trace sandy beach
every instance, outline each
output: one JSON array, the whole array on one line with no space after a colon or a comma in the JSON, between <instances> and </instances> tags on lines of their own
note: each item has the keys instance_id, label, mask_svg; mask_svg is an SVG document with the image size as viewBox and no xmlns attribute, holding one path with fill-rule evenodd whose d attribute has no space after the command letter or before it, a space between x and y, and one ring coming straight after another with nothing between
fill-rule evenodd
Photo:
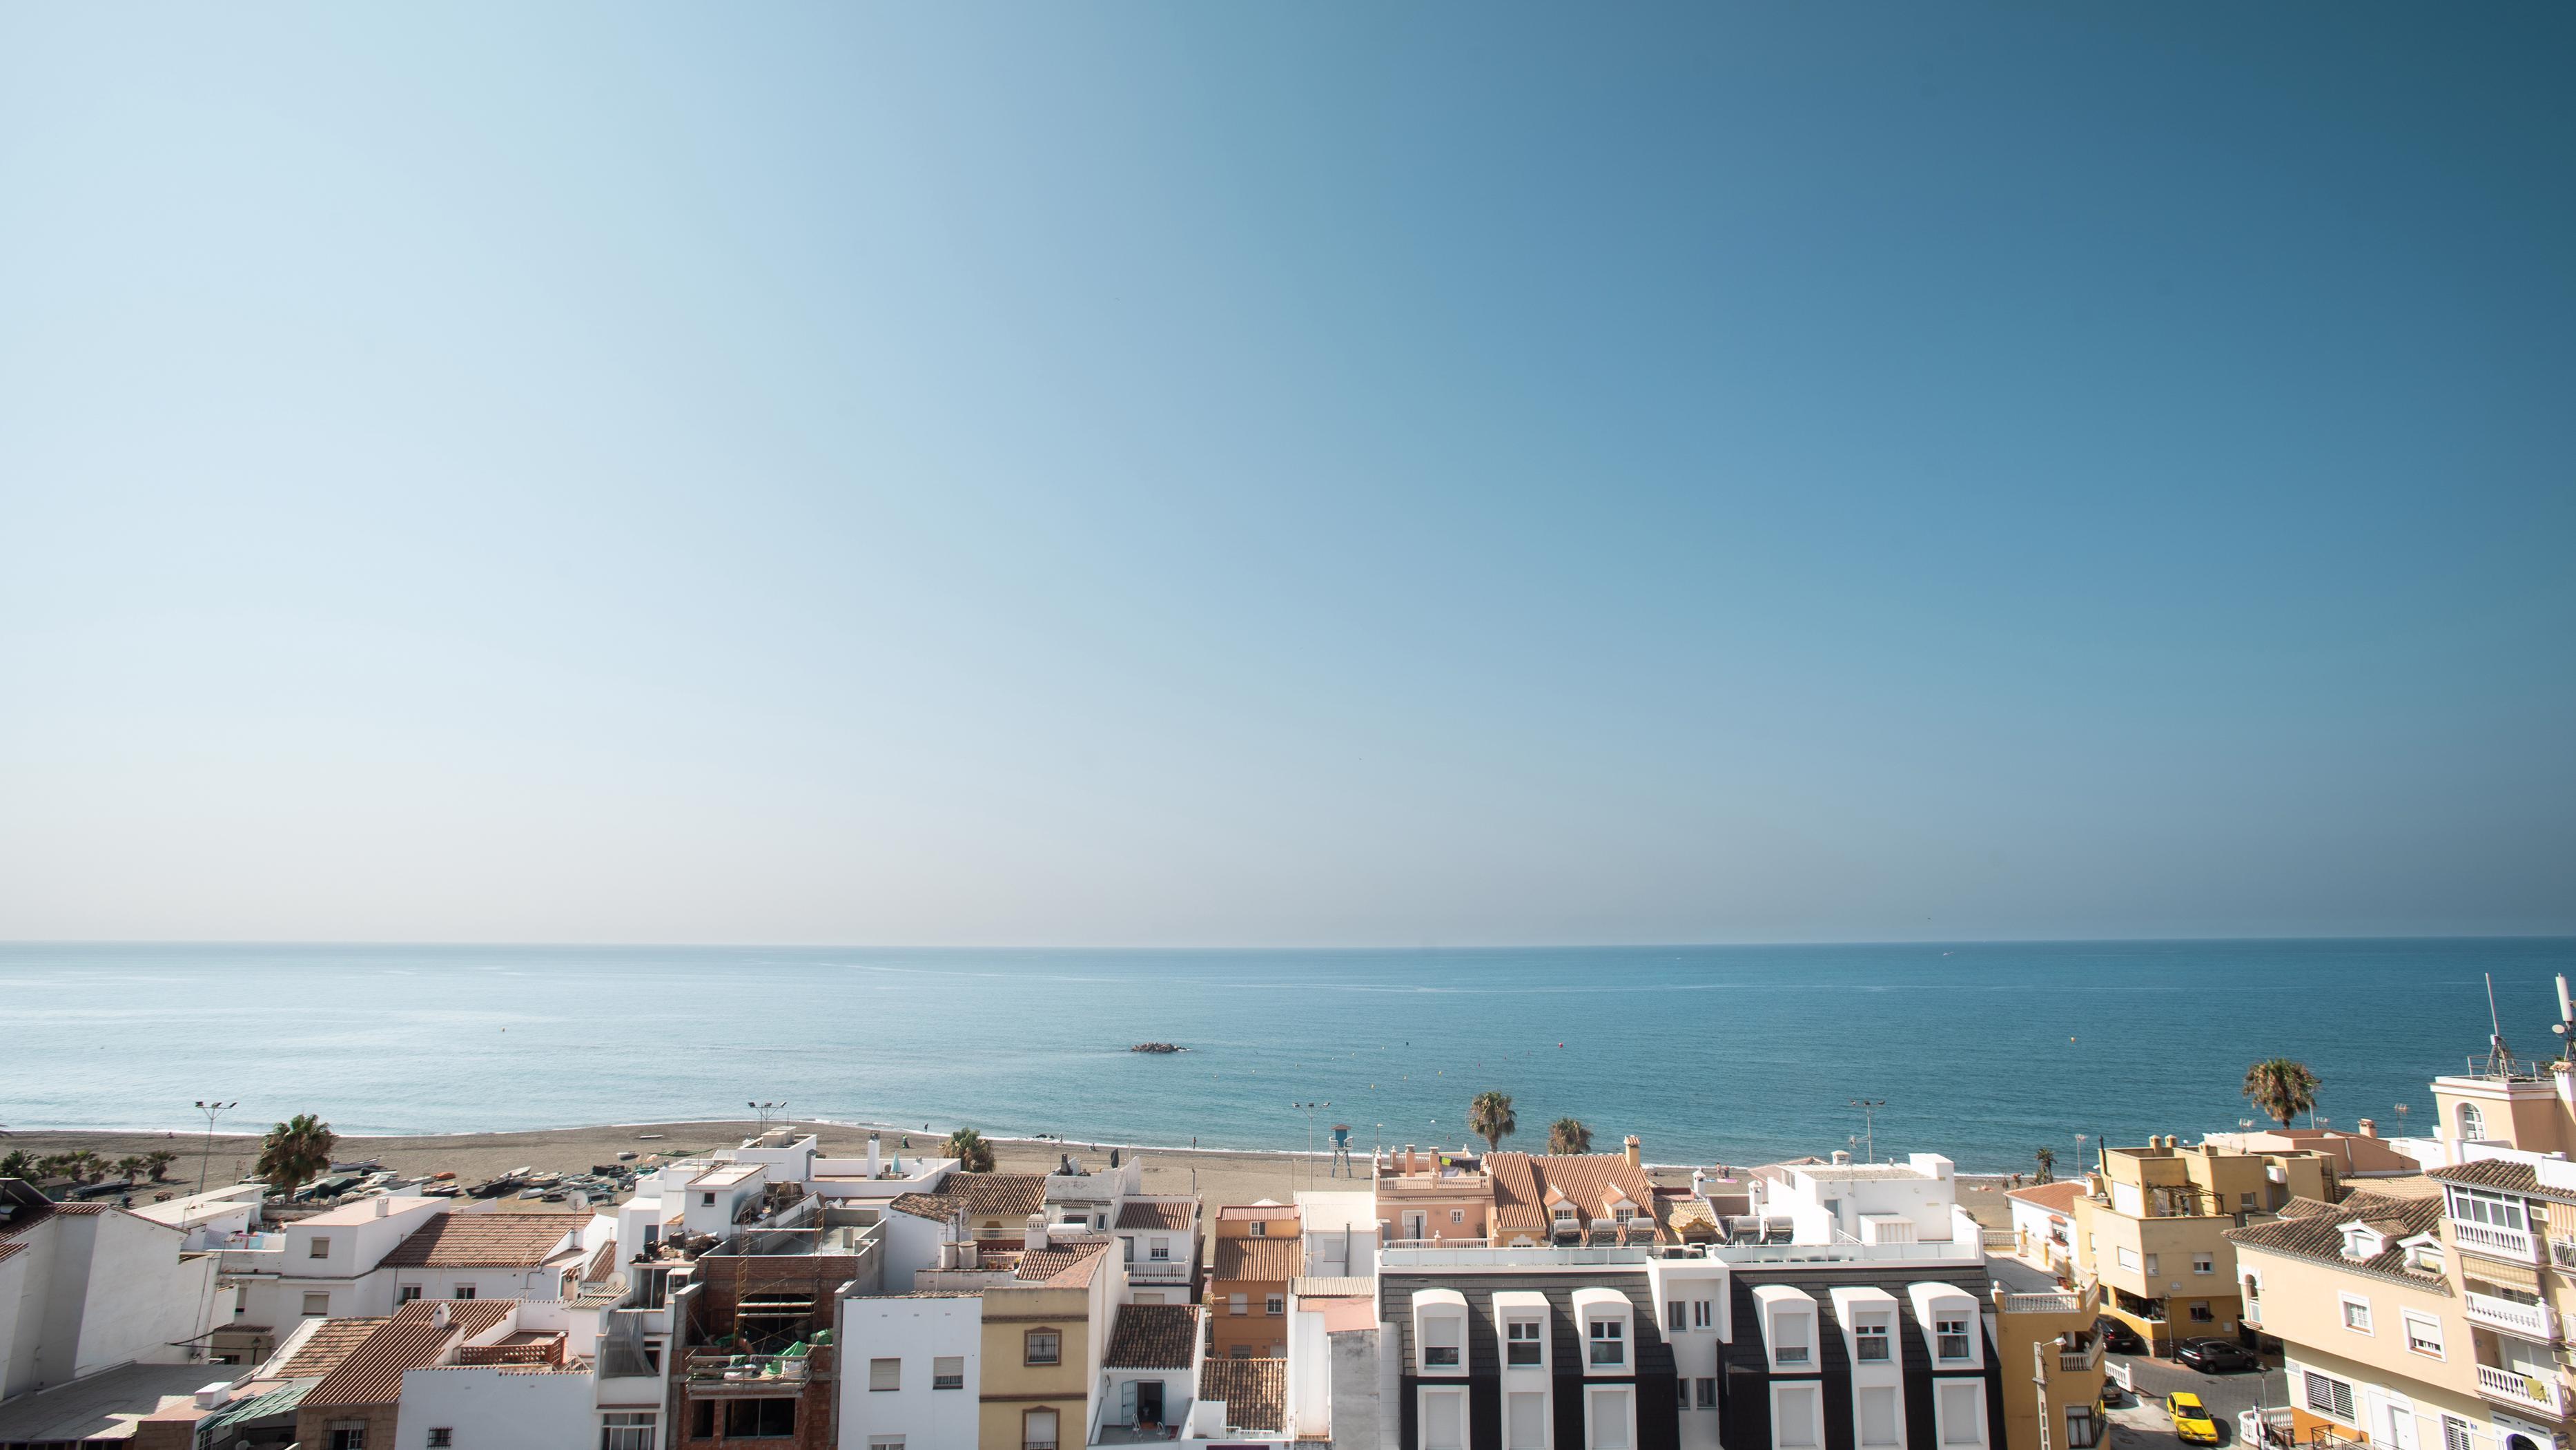
<instances>
[{"instance_id":1,"label":"sandy beach","mask_svg":"<svg viewBox=\"0 0 2576 1450\"><path fill-rule=\"evenodd\" d=\"M621 1150L673 1159L736 1145L760 1129L751 1121L713 1121L581 1127L530 1132L341 1138L335 1161L377 1160L386 1168L417 1175L449 1170L469 1184L522 1166L542 1171L577 1172L616 1161ZM1194 1192L1208 1205L1288 1199L1297 1190L1363 1187L1369 1164L1365 1149L1352 1154L1358 1179L1335 1178L1326 1155L1028 1140L993 1139L999 1172L1048 1172L1067 1151L1093 1167L1104 1166L1111 1146L1144 1158L1147 1192ZM39 1156L87 1147L109 1160L161 1150L178 1153L160 1193L193 1190L203 1161L207 1186L239 1181L256 1162L259 1140L254 1134L219 1133L209 1142L203 1134L57 1131L29 1131L0 1138L0 1151L16 1147ZM2009 1224L2000 1180L1961 1175L1958 1200L1990 1227ZM796 1124L818 1135L826 1154L861 1154L870 1130L856 1125ZM944 1135L878 1128L885 1152L911 1154L936 1150ZM1660 1183L1679 1186L1689 1182L1689 1165L1661 1165L1651 1175ZM555 1211L558 1206L528 1203L525 1208Z\"/></svg>"}]
</instances>

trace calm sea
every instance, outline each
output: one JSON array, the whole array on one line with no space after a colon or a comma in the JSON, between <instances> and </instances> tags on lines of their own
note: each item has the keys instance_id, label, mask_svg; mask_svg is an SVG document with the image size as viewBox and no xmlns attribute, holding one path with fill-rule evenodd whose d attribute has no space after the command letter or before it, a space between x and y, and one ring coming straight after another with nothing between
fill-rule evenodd
<instances>
[{"instance_id":1,"label":"calm sea","mask_svg":"<svg viewBox=\"0 0 2576 1450\"><path fill-rule=\"evenodd\" d=\"M2237 1091L2247 1063L2278 1054L2305 1060L2325 1081L2320 1108L2332 1124L2426 1122L2429 1078L2484 1050L2489 972L2510 1044L2535 1057L2552 1041L2553 972L2576 971L2576 940L2483 939L1322 952L298 946L0 946L0 1125L189 1127L194 1098L240 1099L244 1127L312 1110L346 1133L473 1131L744 1115L749 1100L785 1100L795 1116L1168 1145L1304 1147L1311 1101L1319 1124L1352 1123L1355 1142L1462 1142L1467 1099L1488 1086L1512 1093L1527 1147L1561 1114L1592 1123L1604 1147L1635 1131L1656 1160L1752 1162L1842 1147L1865 1126L1851 1099L1875 1099L1878 1153L1941 1150L1973 1170L2021 1169L2037 1147L2228 1129L2250 1113ZM1177 1057L1129 1053L1144 1039L1186 1044Z\"/></svg>"}]
</instances>

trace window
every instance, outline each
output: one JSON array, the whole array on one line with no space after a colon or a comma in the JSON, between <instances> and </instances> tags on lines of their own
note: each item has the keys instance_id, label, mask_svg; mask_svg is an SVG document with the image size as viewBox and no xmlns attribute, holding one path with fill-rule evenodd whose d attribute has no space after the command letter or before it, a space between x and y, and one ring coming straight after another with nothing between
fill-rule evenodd
<instances>
[{"instance_id":1,"label":"window","mask_svg":"<svg viewBox=\"0 0 2576 1450\"><path fill-rule=\"evenodd\" d=\"M334 1424L329 1431L330 1450L365 1450L365 1427L363 1422Z\"/></svg>"},{"instance_id":2,"label":"window","mask_svg":"<svg viewBox=\"0 0 2576 1450\"><path fill-rule=\"evenodd\" d=\"M1024 1338L1024 1364L1031 1366L1054 1365L1060 1362L1061 1341L1059 1332L1051 1329L1028 1330Z\"/></svg>"},{"instance_id":3,"label":"window","mask_svg":"<svg viewBox=\"0 0 2576 1450\"><path fill-rule=\"evenodd\" d=\"M1593 1389L1588 1392L1591 1414L1591 1450L1629 1450L1632 1442L1629 1432L1631 1392L1624 1388L1614 1389Z\"/></svg>"},{"instance_id":4,"label":"window","mask_svg":"<svg viewBox=\"0 0 2576 1450\"><path fill-rule=\"evenodd\" d=\"M1802 1313L1782 1313L1775 1316L1772 1327L1774 1342L1772 1348L1775 1366L1804 1366L1810 1362L1810 1349L1808 1333L1809 1317Z\"/></svg>"},{"instance_id":5,"label":"window","mask_svg":"<svg viewBox=\"0 0 2576 1450\"><path fill-rule=\"evenodd\" d=\"M1543 1365L1542 1321L1523 1318L1508 1321L1506 1327L1506 1366L1534 1367Z\"/></svg>"},{"instance_id":6,"label":"window","mask_svg":"<svg viewBox=\"0 0 2576 1450\"><path fill-rule=\"evenodd\" d=\"M2259 1321L2261 1312L2261 1283L2259 1277L2248 1273L2243 1282L2243 1294L2245 1314L2247 1318Z\"/></svg>"},{"instance_id":7,"label":"window","mask_svg":"<svg viewBox=\"0 0 2576 1450\"><path fill-rule=\"evenodd\" d=\"M1236 1293L1229 1296L1229 1312L1234 1315L1243 1315L1248 1313L1249 1296L1244 1293Z\"/></svg>"},{"instance_id":8,"label":"window","mask_svg":"<svg viewBox=\"0 0 2576 1450\"><path fill-rule=\"evenodd\" d=\"M1810 1383L1773 1386L1773 1424L1774 1444L1778 1450L1810 1450L1820 1444L1819 1390Z\"/></svg>"},{"instance_id":9,"label":"window","mask_svg":"<svg viewBox=\"0 0 2576 1450\"><path fill-rule=\"evenodd\" d=\"M1255 1220L1248 1224L1247 1232L1249 1237L1267 1237L1266 1222Z\"/></svg>"},{"instance_id":10,"label":"window","mask_svg":"<svg viewBox=\"0 0 2576 1450\"><path fill-rule=\"evenodd\" d=\"M1859 1389L1856 1395L1857 1432L1860 1445L1867 1447L1895 1447L1901 1445L1900 1418L1897 1389L1891 1386L1872 1386Z\"/></svg>"},{"instance_id":11,"label":"window","mask_svg":"<svg viewBox=\"0 0 2576 1450\"><path fill-rule=\"evenodd\" d=\"M932 1386L934 1390L961 1390L964 1386L964 1358L960 1356L941 1356L934 1358Z\"/></svg>"},{"instance_id":12,"label":"window","mask_svg":"<svg viewBox=\"0 0 2576 1450\"><path fill-rule=\"evenodd\" d=\"M2153 1253L2144 1255L2143 1274L2150 1279L2159 1276L2161 1272L2159 1259L2159 1255Z\"/></svg>"},{"instance_id":13,"label":"window","mask_svg":"<svg viewBox=\"0 0 2576 1450\"><path fill-rule=\"evenodd\" d=\"M1863 1362L1885 1362L1891 1358L1890 1327L1887 1316L1879 1315L1856 1323L1854 1332L1857 1360Z\"/></svg>"},{"instance_id":14,"label":"window","mask_svg":"<svg viewBox=\"0 0 2576 1450\"><path fill-rule=\"evenodd\" d=\"M1036 1408L1023 1413L1023 1450L1058 1450L1058 1412L1052 1408Z\"/></svg>"},{"instance_id":15,"label":"window","mask_svg":"<svg viewBox=\"0 0 2576 1450\"><path fill-rule=\"evenodd\" d=\"M2409 1310L2402 1315L2408 1347L2410 1351L2438 1359L2444 1358L2444 1345L2440 1323L2431 1317Z\"/></svg>"},{"instance_id":16,"label":"window","mask_svg":"<svg viewBox=\"0 0 2576 1450\"><path fill-rule=\"evenodd\" d=\"M430 1450L448 1450L452 1445L452 1427L433 1427L428 1430L427 1444Z\"/></svg>"},{"instance_id":17,"label":"window","mask_svg":"<svg viewBox=\"0 0 2576 1450\"><path fill-rule=\"evenodd\" d=\"M2137 1252L2128 1246L2115 1246L2115 1260L2119 1268L2135 1271L2139 1269L2140 1261Z\"/></svg>"},{"instance_id":18,"label":"window","mask_svg":"<svg viewBox=\"0 0 2576 1450\"><path fill-rule=\"evenodd\" d=\"M1171 1240L1167 1237L1157 1237L1150 1240L1148 1257L1150 1261L1160 1263L1169 1261L1171 1256Z\"/></svg>"},{"instance_id":19,"label":"window","mask_svg":"<svg viewBox=\"0 0 2576 1450\"><path fill-rule=\"evenodd\" d=\"M471 1284L457 1284L451 1290L448 1297L458 1300L474 1300L477 1296L477 1291L475 1286Z\"/></svg>"},{"instance_id":20,"label":"window","mask_svg":"<svg viewBox=\"0 0 2576 1450\"><path fill-rule=\"evenodd\" d=\"M2443 1450L2474 1450L2473 1432L2468 1422L2455 1416L2446 1415L2441 1417L2443 1440Z\"/></svg>"},{"instance_id":21,"label":"window","mask_svg":"<svg viewBox=\"0 0 2576 1450\"><path fill-rule=\"evenodd\" d=\"M1131 1236L1122 1236L1123 1261L1132 1265L1136 1260L1136 1240Z\"/></svg>"},{"instance_id":22,"label":"window","mask_svg":"<svg viewBox=\"0 0 2576 1450\"><path fill-rule=\"evenodd\" d=\"M2523 1200L2485 1191L2454 1186L2447 1187L2449 1202L2449 1217L2458 1221L2519 1232L2527 1229Z\"/></svg>"},{"instance_id":23,"label":"window","mask_svg":"<svg viewBox=\"0 0 2576 1450\"><path fill-rule=\"evenodd\" d=\"M1421 1391L1420 1418L1422 1428L1421 1441L1424 1450L1466 1450L1465 1395L1461 1390L1426 1390Z\"/></svg>"},{"instance_id":24,"label":"window","mask_svg":"<svg viewBox=\"0 0 2576 1450\"><path fill-rule=\"evenodd\" d=\"M1675 1299L1668 1302L1667 1327L1670 1332L1682 1332L1688 1328L1688 1307L1685 1301Z\"/></svg>"},{"instance_id":25,"label":"window","mask_svg":"<svg viewBox=\"0 0 2576 1450\"><path fill-rule=\"evenodd\" d=\"M643 1347L643 1352L649 1371L657 1376L661 1373L662 1344L657 1341L649 1341Z\"/></svg>"},{"instance_id":26,"label":"window","mask_svg":"<svg viewBox=\"0 0 2576 1450\"><path fill-rule=\"evenodd\" d=\"M1421 1321L1424 1340L1421 1365L1427 1369L1456 1369L1462 1365L1463 1319L1454 1313L1426 1315Z\"/></svg>"},{"instance_id":27,"label":"window","mask_svg":"<svg viewBox=\"0 0 2576 1450\"><path fill-rule=\"evenodd\" d=\"M1983 1381L1979 1380L1951 1380L1938 1383L1942 1443L1946 1446L1977 1446L1983 1443L1985 1401Z\"/></svg>"},{"instance_id":28,"label":"window","mask_svg":"<svg viewBox=\"0 0 2576 1450\"><path fill-rule=\"evenodd\" d=\"M657 1416L650 1412L610 1412L603 1416L601 1450L653 1450Z\"/></svg>"},{"instance_id":29,"label":"window","mask_svg":"<svg viewBox=\"0 0 2576 1450\"><path fill-rule=\"evenodd\" d=\"M904 1435L872 1435L868 1442L869 1450L905 1450L906 1441Z\"/></svg>"},{"instance_id":30,"label":"window","mask_svg":"<svg viewBox=\"0 0 2576 1450\"><path fill-rule=\"evenodd\" d=\"M797 1400L792 1397L731 1400L725 1407L725 1434L730 1438L791 1438L795 1435Z\"/></svg>"},{"instance_id":31,"label":"window","mask_svg":"<svg viewBox=\"0 0 2576 1450\"><path fill-rule=\"evenodd\" d=\"M1950 1317L1935 1317L1935 1354L1938 1359L1948 1361L1966 1360L1972 1357L1968 1320L1953 1313Z\"/></svg>"},{"instance_id":32,"label":"window","mask_svg":"<svg viewBox=\"0 0 2576 1450\"><path fill-rule=\"evenodd\" d=\"M696 1438L711 1438L716 1434L715 1402L711 1400L698 1400L693 1403L691 1435Z\"/></svg>"},{"instance_id":33,"label":"window","mask_svg":"<svg viewBox=\"0 0 2576 1450\"><path fill-rule=\"evenodd\" d=\"M1615 1318L1598 1318L1590 1321L1588 1327L1590 1347L1589 1363L1595 1367L1618 1367L1625 1363L1624 1333L1626 1324Z\"/></svg>"},{"instance_id":34,"label":"window","mask_svg":"<svg viewBox=\"0 0 2576 1450\"><path fill-rule=\"evenodd\" d=\"M2371 1308L2367 1299L2347 1293L2340 1295L2342 1321L2345 1328L2350 1331L2366 1334L2372 1334Z\"/></svg>"},{"instance_id":35,"label":"window","mask_svg":"<svg viewBox=\"0 0 2576 1450\"><path fill-rule=\"evenodd\" d=\"M701 1196L701 1205L712 1207L716 1202L716 1195L712 1192L704 1192Z\"/></svg>"},{"instance_id":36,"label":"window","mask_svg":"<svg viewBox=\"0 0 2576 1450\"><path fill-rule=\"evenodd\" d=\"M1693 1301L1693 1328L1706 1329L1714 1327L1714 1301L1704 1299Z\"/></svg>"},{"instance_id":37,"label":"window","mask_svg":"<svg viewBox=\"0 0 2576 1450\"><path fill-rule=\"evenodd\" d=\"M2311 1411L2348 1423L2355 1423L2352 1385L2347 1382L2312 1371L2305 1371L2303 1380L2306 1402Z\"/></svg>"},{"instance_id":38,"label":"window","mask_svg":"<svg viewBox=\"0 0 2576 1450\"><path fill-rule=\"evenodd\" d=\"M2214 1255L2206 1253L2198 1253L2193 1256L2192 1272L2197 1275L2206 1275L2215 1273Z\"/></svg>"},{"instance_id":39,"label":"window","mask_svg":"<svg viewBox=\"0 0 2576 1450\"><path fill-rule=\"evenodd\" d=\"M301 1297L302 1306L301 1313L303 1317L320 1317L327 1316L329 1312L329 1296L327 1292L306 1292Z\"/></svg>"},{"instance_id":40,"label":"window","mask_svg":"<svg viewBox=\"0 0 2576 1450\"><path fill-rule=\"evenodd\" d=\"M1691 1409L1691 1389L1690 1380L1685 1377L1676 1377L1676 1384L1678 1395L1677 1409L1686 1410Z\"/></svg>"},{"instance_id":41,"label":"window","mask_svg":"<svg viewBox=\"0 0 2576 1450\"><path fill-rule=\"evenodd\" d=\"M2188 1305L2188 1314L2191 1322L2204 1324L2215 1323L2215 1317L2210 1304L2206 1301L2194 1301Z\"/></svg>"},{"instance_id":42,"label":"window","mask_svg":"<svg viewBox=\"0 0 2576 1450\"><path fill-rule=\"evenodd\" d=\"M1453 1208L1449 1211L1451 1224L1463 1224L1465 1217L1464 1209L1459 1208Z\"/></svg>"},{"instance_id":43,"label":"window","mask_svg":"<svg viewBox=\"0 0 2576 1450\"><path fill-rule=\"evenodd\" d=\"M397 1303L407 1303L419 1299L422 1295L422 1285L403 1285L397 1290Z\"/></svg>"},{"instance_id":44,"label":"window","mask_svg":"<svg viewBox=\"0 0 2576 1450\"><path fill-rule=\"evenodd\" d=\"M2073 1406L2066 1409L2067 1441L2070 1450L2091 1450L2098 1442L2099 1432L2091 1406Z\"/></svg>"},{"instance_id":45,"label":"window","mask_svg":"<svg viewBox=\"0 0 2576 1450\"><path fill-rule=\"evenodd\" d=\"M1506 1396L1505 1411L1506 1429L1505 1450L1546 1450L1546 1397L1543 1393L1521 1392Z\"/></svg>"},{"instance_id":46,"label":"window","mask_svg":"<svg viewBox=\"0 0 2576 1450\"><path fill-rule=\"evenodd\" d=\"M315 1236L309 1242L309 1257L313 1259L325 1259L329 1257L331 1239L327 1236Z\"/></svg>"},{"instance_id":47,"label":"window","mask_svg":"<svg viewBox=\"0 0 2576 1450\"><path fill-rule=\"evenodd\" d=\"M1265 1315L1274 1317L1284 1315L1284 1295L1265 1295L1264 1306Z\"/></svg>"},{"instance_id":48,"label":"window","mask_svg":"<svg viewBox=\"0 0 2576 1450\"><path fill-rule=\"evenodd\" d=\"M900 1357L871 1359L869 1386L870 1392L896 1392L901 1390Z\"/></svg>"},{"instance_id":49,"label":"window","mask_svg":"<svg viewBox=\"0 0 2576 1450\"><path fill-rule=\"evenodd\" d=\"M2257 1207L2258 1197L2255 1193L2240 1193L2239 1198L2239 1211L2252 1211Z\"/></svg>"},{"instance_id":50,"label":"window","mask_svg":"<svg viewBox=\"0 0 2576 1450\"><path fill-rule=\"evenodd\" d=\"M1714 1377L1700 1377L1696 1381L1698 1400L1698 1408L1705 1410L1713 1410L1717 1408L1718 1382Z\"/></svg>"},{"instance_id":51,"label":"window","mask_svg":"<svg viewBox=\"0 0 2576 1450\"><path fill-rule=\"evenodd\" d=\"M2463 1102L2458 1105L2456 1116L2459 1139L2474 1141L2484 1139L2483 1112L2475 1103Z\"/></svg>"},{"instance_id":52,"label":"window","mask_svg":"<svg viewBox=\"0 0 2576 1450\"><path fill-rule=\"evenodd\" d=\"M1250 1345L1245 1344L1238 1344L1233 1346L1230 1352L1230 1357L1239 1360L1246 1360L1252 1357Z\"/></svg>"}]
</instances>

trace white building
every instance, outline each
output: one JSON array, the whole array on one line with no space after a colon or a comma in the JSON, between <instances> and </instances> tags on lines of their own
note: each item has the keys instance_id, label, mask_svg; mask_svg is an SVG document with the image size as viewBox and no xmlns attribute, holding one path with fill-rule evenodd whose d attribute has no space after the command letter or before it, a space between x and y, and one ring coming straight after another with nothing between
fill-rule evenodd
<instances>
[{"instance_id":1,"label":"white building","mask_svg":"<svg viewBox=\"0 0 2576 1450\"><path fill-rule=\"evenodd\" d=\"M1953 1161L1939 1154L1912 1154L1905 1164L1853 1163L1848 1153L1836 1152L1829 1163L1785 1164L1759 1169L1755 1207L1766 1223L1786 1217L1793 1227L1792 1242L1803 1245L1854 1242L1863 1244L1981 1242L1981 1230L1972 1217L1957 1205Z\"/></svg>"},{"instance_id":2,"label":"white building","mask_svg":"<svg viewBox=\"0 0 2576 1450\"><path fill-rule=\"evenodd\" d=\"M126 1210L95 1203L53 1203L25 1182L0 1178L0 1400L56 1385L126 1363L183 1365L204 1358L205 1333L215 1308L216 1258L187 1249L188 1231Z\"/></svg>"}]
</instances>

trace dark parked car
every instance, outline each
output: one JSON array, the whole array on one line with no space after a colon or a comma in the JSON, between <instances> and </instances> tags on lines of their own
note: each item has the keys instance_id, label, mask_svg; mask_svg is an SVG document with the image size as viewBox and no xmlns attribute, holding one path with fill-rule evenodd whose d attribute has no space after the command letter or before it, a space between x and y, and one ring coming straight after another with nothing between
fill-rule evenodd
<instances>
[{"instance_id":1,"label":"dark parked car","mask_svg":"<svg viewBox=\"0 0 2576 1450\"><path fill-rule=\"evenodd\" d=\"M2095 1329L2110 1352L2125 1354L2144 1354L2147 1347L2138 1334L2122 1321L2105 1316L2097 1318Z\"/></svg>"},{"instance_id":2,"label":"dark parked car","mask_svg":"<svg viewBox=\"0 0 2576 1450\"><path fill-rule=\"evenodd\" d=\"M2179 1362L2205 1373L2222 1373L2260 1369L2260 1360L2254 1353L2235 1341L2217 1338L2201 1338L2186 1341L2177 1347L2175 1357Z\"/></svg>"}]
</instances>

